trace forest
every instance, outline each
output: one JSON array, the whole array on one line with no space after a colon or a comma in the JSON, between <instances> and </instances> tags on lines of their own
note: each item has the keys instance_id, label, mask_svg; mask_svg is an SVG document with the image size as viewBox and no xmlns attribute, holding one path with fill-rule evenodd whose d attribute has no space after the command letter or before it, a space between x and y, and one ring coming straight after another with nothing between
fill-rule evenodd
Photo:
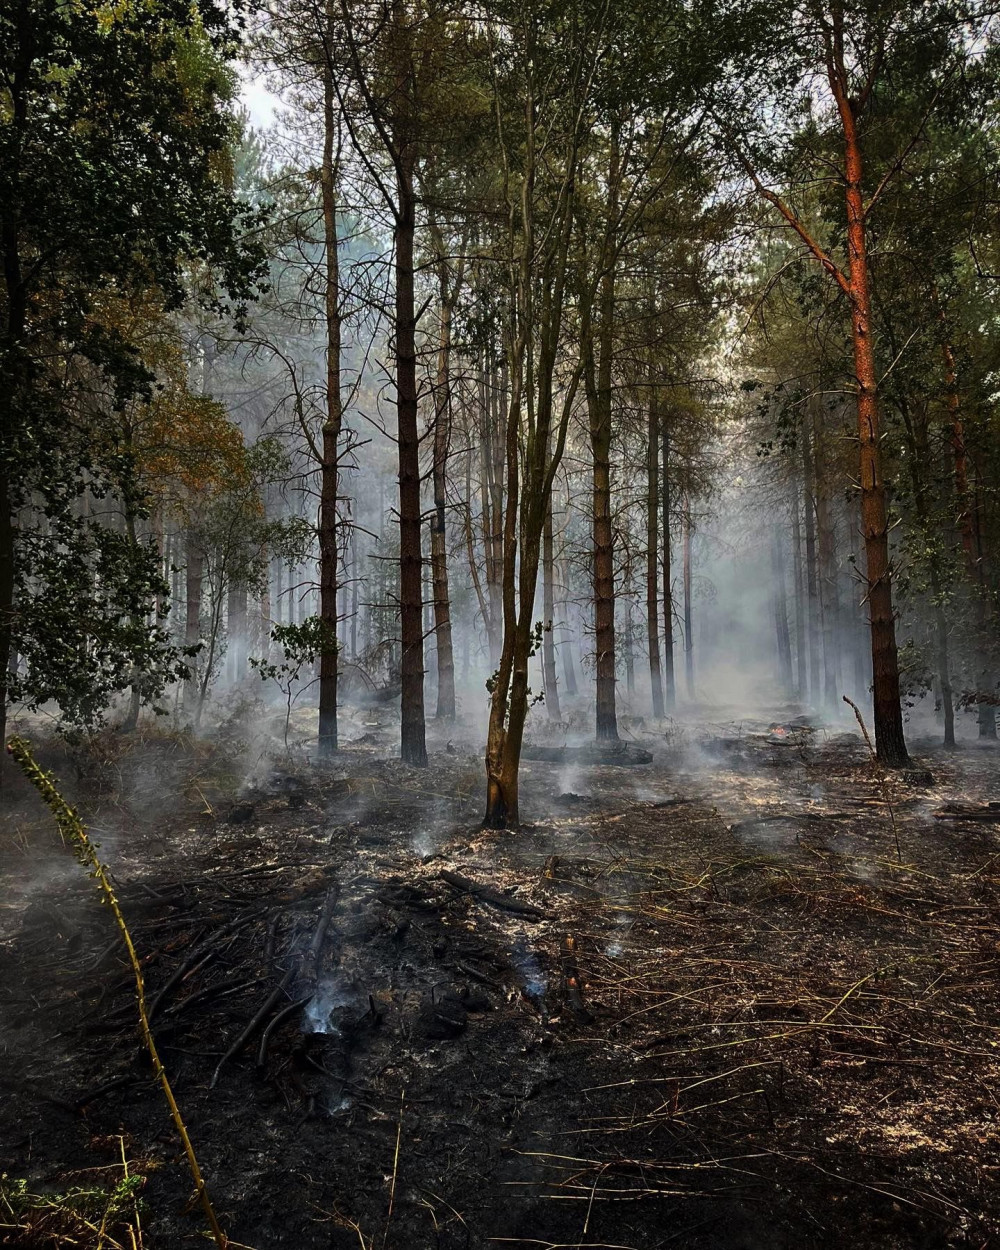
<instances>
[{"instance_id":1,"label":"forest","mask_svg":"<svg viewBox=\"0 0 1000 1250\"><path fill-rule=\"evenodd\" d=\"M404 1250L723 1250L1000 1248L1000 742L1000 14L984 0L476 0L0 0L0 738L0 1238L26 1250L166 1250L187 1245Z\"/></svg>"}]
</instances>

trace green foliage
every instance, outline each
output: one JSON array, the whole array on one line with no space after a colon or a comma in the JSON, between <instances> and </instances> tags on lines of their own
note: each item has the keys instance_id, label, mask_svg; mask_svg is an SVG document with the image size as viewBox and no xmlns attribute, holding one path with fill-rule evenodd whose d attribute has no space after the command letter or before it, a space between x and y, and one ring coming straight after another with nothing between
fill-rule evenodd
<instances>
[{"instance_id":1,"label":"green foliage","mask_svg":"<svg viewBox=\"0 0 1000 1250\"><path fill-rule=\"evenodd\" d=\"M149 698L180 671L181 656L170 646L152 604L162 589L152 553L127 523L123 537L115 513L120 509L130 523L143 518L144 496L132 455L105 434L109 420L133 397L153 394L154 372L143 359L133 327L107 312L117 297L153 290L167 311L182 305L192 265L198 268L202 303L229 311L238 320L261 272L260 253L246 241L259 213L235 200L229 189L234 122L228 106L236 81L225 63L235 50L236 30L222 6L167 0L106 6L25 4L0 9L0 490L0 673L12 646L26 659L10 693L32 706L56 697L65 719L91 724L112 692L138 681Z\"/></svg>"},{"instance_id":2,"label":"green foliage","mask_svg":"<svg viewBox=\"0 0 1000 1250\"><path fill-rule=\"evenodd\" d=\"M47 532L33 531L23 533L18 553L31 573L21 584L14 618L13 643L19 659L17 671L9 678L9 699L33 710L50 699L58 703L63 722L92 728L101 721L112 695L130 685L138 685L145 703L156 701L168 681L186 677L185 652L172 644L165 626L166 609L149 606L167 594L154 547L100 524L56 514Z\"/></svg>"},{"instance_id":3,"label":"green foliage","mask_svg":"<svg viewBox=\"0 0 1000 1250\"><path fill-rule=\"evenodd\" d=\"M283 658L276 663L263 659L252 657L247 661L259 674L262 680L275 680L284 689L298 680L304 667L313 664L321 654L337 653L339 648L335 629L320 617L314 616L299 624L277 625L272 629L271 640L282 648Z\"/></svg>"},{"instance_id":4,"label":"green foliage","mask_svg":"<svg viewBox=\"0 0 1000 1250\"><path fill-rule=\"evenodd\" d=\"M6 1172L0 1176L0 1225L33 1239L32 1243L49 1244L100 1245L100 1228L105 1231L105 1241L123 1225L132 1225L145 1206L140 1195L147 1179L142 1174L127 1172L110 1187L104 1185L72 1186L62 1191L36 1192L25 1178L11 1178Z\"/></svg>"}]
</instances>

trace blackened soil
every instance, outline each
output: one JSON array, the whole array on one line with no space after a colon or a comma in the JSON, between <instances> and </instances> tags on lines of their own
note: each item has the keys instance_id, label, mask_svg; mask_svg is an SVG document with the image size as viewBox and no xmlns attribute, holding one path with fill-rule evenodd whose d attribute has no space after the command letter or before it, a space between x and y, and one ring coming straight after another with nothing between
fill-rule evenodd
<instances>
[{"instance_id":1,"label":"blackened soil","mask_svg":"<svg viewBox=\"0 0 1000 1250\"><path fill-rule=\"evenodd\" d=\"M1000 823L939 816L947 802L977 805L1000 797L994 753L922 754L920 772L882 784L857 741L732 729L697 744L639 736L656 758L648 767L525 765L524 811L540 818L516 834L484 834L477 826L481 768L476 757L443 750L422 773L362 751L345 753L333 772L277 766L261 784L236 794L191 744L171 747L168 795L156 743L117 763L115 787L74 784L101 835L143 961L157 1037L223 1225L236 1245L412 1250L493 1247L743 1248L988 1246L997 1244ZM142 1225L146 1250L204 1239L176 1137L138 1041L132 984L110 918L28 794L14 794L5 816L0 914L0 1147L2 1171L44 1194L114 1169L123 1149L145 1179ZM262 1043L259 1028L241 1052L219 1063L281 981L273 1013L297 1003ZM57 1244L30 1237L0 1208L8 1245ZM442 870L494 893L476 896L441 878ZM184 977L161 997L170 976L188 960Z\"/></svg>"}]
</instances>

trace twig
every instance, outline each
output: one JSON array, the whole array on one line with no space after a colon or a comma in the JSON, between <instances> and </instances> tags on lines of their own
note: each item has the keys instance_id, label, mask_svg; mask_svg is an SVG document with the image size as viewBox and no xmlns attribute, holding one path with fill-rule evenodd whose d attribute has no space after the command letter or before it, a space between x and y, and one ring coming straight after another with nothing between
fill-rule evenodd
<instances>
[{"instance_id":1,"label":"twig","mask_svg":"<svg viewBox=\"0 0 1000 1250\"><path fill-rule=\"evenodd\" d=\"M308 1004L313 996L311 994L287 1005L273 1017L262 1034L257 1054L256 1065L258 1069L263 1068L266 1062L267 1052L272 1036L285 1020Z\"/></svg>"},{"instance_id":2,"label":"twig","mask_svg":"<svg viewBox=\"0 0 1000 1250\"><path fill-rule=\"evenodd\" d=\"M384 1249L393 1213L400 1148L403 1112L405 1096L405 1087L401 1091L399 1119L397 1125L397 1132L390 1185L389 1201L385 1229L383 1233L382 1244Z\"/></svg>"},{"instance_id":3,"label":"twig","mask_svg":"<svg viewBox=\"0 0 1000 1250\"><path fill-rule=\"evenodd\" d=\"M255 1014L236 1040L224 1054L217 1065L209 1083L209 1088L214 1088L222 1068L228 1061L240 1053L257 1030L267 1018L293 978L295 970L289 969L275 988Z\"/></svg>"}]
</instances>

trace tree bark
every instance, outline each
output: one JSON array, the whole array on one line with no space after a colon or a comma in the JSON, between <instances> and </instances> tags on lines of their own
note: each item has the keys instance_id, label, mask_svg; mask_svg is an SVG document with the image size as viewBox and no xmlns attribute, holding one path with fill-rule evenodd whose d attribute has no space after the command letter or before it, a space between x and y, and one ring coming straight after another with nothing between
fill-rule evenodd
<instances>
[{"instance_id":1,"label":"tree bark","mask_svg":"<svg viewBox=\"0 0 1000 1250\"><path fill-rule=\"evenodd\" d=\"M664 685L664 706L666 711L673 710L676 702L676 688L674 658L674 612L672 586L671 543L671 511L669 470L670 466L670 431L668 415L661 413L662 464L662 505L663 557L662 561L663 577Z\"/></svg>"},{"instance_id":2,"label":"tree bark","mask_svg":"<svg viewBox=\"0 0 1000 1250\"><path fill-rule=\"evenodd\" d=\"M819 553L818 583L820 591L820 605L822 625L823 659L823 684L824 700L830 709L836 708L839 701L839 670L837 650L837 621L839 609L835 553L835 538L828 491L825 464L821 464L821 451L824 447L821 422L814 413L813 461L815 466L816 522Z\"/></svg>"},{"instance_id":3,"label":"tree bark","mask_svg":"<svg viewBox=\"0 0 1000 1250\"><path fill-rule=\"evenodd\" d=\"M878 383L874 349L863 185L863 162L855 112L855 101L851 98L843 56L843 11L835 8L828 77L840 115L844 134L849 296L855 371L858 383L857 408L862 525L866 558L866 596L870 611L874 703L873 714L877 755L881 763L889 767L904 767L909 761L904 737L888 539L888 519L880 449Z\"/></svg>"},{"instance_id":4,"label":"tree bark","mask_svg":"<svg viewBox=\"0 0 1000 1250\"><path fill-rule=\"evenodd\" d=\"M984 654L979 680L980 694L991 693L995 679L986 655L988 651L988 609L982 564L977 553L968 480L968 465L964 426L958 384L956 362L953 348L947 338L941 347L944 359L949 427L949 440L953 454L957 520L969 581L974 599L977 633L977 648ZM977 704L979 738L991 740L997 739L996 706L979 697ZM944 321L943 309L939 317Z\"/></svg>"},{"instance_id":5,"label":"tree bark","mask_svg":"<svg viewBox=\"0 0 1000 1250\"><path fill-rule=\"evenodd\" d=\"M560 647L566 691L570 697L576 697L578 688L573 651L573 632L570 621L570 603L569 562L565 559L562 563L561 608L563 620L562 636Z\"/></svg>"},{"instance_id":6,"label":"tree bark","mask_svg":"<svg viewBox=\"0 0 1000 1250\"><path fill-rule=\"evenodd\" d=\"M547 712L550 720L559 721L561 716L556 669L554 629L555 605L554 566L554 536L552 498L550 493L546 510L543 537L543 605L544 627L542 650L543 674L543 685Z\"/></svg>"},{"instance_id":7,"label":"tree bark","mask_svg":"<svg viewBox=\"0 0 1000 1250\"><path fill-rule=\"evenodd\" d=\"M319 658L319 719L317 749L319 758L329 758L338 748L338 647L337 643L339 546L338 537L339 447L343 417L341 387L341 317L335 145L336 133L334 70L328 55L323 59L324 135L321 182L325 257L324 304L326 327L325 417L322 430L319 521L318 529L320 598L319 611L323 632ZM328 15L328 28L333 26L332 10Z\"/></svg>"},{"instance_id":8,"label":"tree bark","mask_svg":"<svg viewBox=\"0 0 1000 1250\"><path fill-rule=\"evenodd\" d=\"M450 357L452 312L457 289L450 289L442 241L438 238L439 253L439 287L440 321L435 398L433 465L434 514L431 529L431 560L437 676L437 718L447 721L455 720L456 710L454 659L447 562L446 499L446 473L451 431Z\"/></svg>"},{"instance_id":9,"label":"tree bark","mask_svg":"<svg viewBox=\"0 0 1000 1250\"><path fill-rule=\"evenodd\" d=\"M593 506L592 527L596 698L596 737L598 741L618 741L616 706L616 658L613 530L611 512L610 462L612 430L612 363L614 330L617 193L619 180L617 131L613 126L608 177L607 226L600 255L599 322L596 331L591 320L589 301L581 301L581 332L592 457Z\"/></svg>"},{"instance_id":10,"label":"tree bark","mask_svg":"<svg viewBox=\"0 0 1000 1250\"><path fill-rule=\"evenodd\" d=\"M692 530L689 501L685 498L683 512L683 593L684 643L686 686L688 699L693 701L695 696L693 639L692 576Z\"/></svg>"},{"instance_id":11,"label":"tree bark","mask_svg":"<svg viewBox=\"0 0 1000 1250\"><path fill-rule=\"evenodd\" d=\"M204 556L195 538L190 533L186 540L185 561L185 646L190 648L198 645L200 641L200 626L202 591L204 572ZM188 660L191 673L185 685L185 705L188 710L194 710L197 705L199 689L198 673L201 666L199 655Z\"/></svg>"},{"instance_id":12,"label":"tree bark","mask_svg":"<svg viewBox=\"0 0 1000 1250\"><path fill-rule=\"evenodd\" d=\"M418 400L416 372L414 272L415 201L414 180L415 152L409 142L400 144L397 166L397 213L395 235L395 336L399 477L401 674L401 759L408 764L420 767L427 765L424 706L424 660L422 606L422 572Z\"/></svg>"},{"instance_id":13,"label":"tree bark","mask_svg":"<svg viewBox=\"0 0 1000 1250\"><path fill-rule=\"evenodd\" d=\"M647 644L650 674L652 708L653 718L660 719L664 714L664 703L660 661L658 577L659 475L659 433L656 388L651 379L649 390L647 432L646 587Z\"/></svg>"},{"instance_id":14,"label":"tree bark","mask_svg":"<svg viewBox=\"0 0 1000 1250\"><path fill-rule=\"evenodd\" d=\"M793 687L791 644L787 610L787 599L784 566L779 535L776 531L772 536L771 547L771 566L773 586L772 608L775 625L779 680L786 695L790 697Z\"/></svg>"},{"instance_id":15,"label":"tree bark","mask_svg":"<svg viewBox=\"0 0 1000 1250\"><path fill-rule=\"evenodd\" d=\"M805 593L802 562L802 544L800 514L800 492L793 472L793 477L791 497L794 575L796 679L796 698L803 703L807 697L807 667L805 607Z\"/></svg>"},{"instance_id":16,"label":"tree bark","mask_svg":"<svg viewBox=\"0 0 1000 1250\"><path fill-rule=\"evenodd\" d=\"M803 421L802 434L804 527L805 531L805 575L808 606L807 644L809 659L809 699L814 707L819 708L821 700L821 657L820 652L821 612L816 537L816 509L815 470L810 433Z\"/></svg>"},{"instance_id":17,"label":"tree bark","mask_svg":"<svg viewBox=\"0 0 1000 1250\"><path fill-rule=\"evenodd\" d=\"M229 680L236 685L246 677L247 587L245 582L235 579L230 581L228 591L227 614L227 641Z\"/></svg>"}]
</instances>

